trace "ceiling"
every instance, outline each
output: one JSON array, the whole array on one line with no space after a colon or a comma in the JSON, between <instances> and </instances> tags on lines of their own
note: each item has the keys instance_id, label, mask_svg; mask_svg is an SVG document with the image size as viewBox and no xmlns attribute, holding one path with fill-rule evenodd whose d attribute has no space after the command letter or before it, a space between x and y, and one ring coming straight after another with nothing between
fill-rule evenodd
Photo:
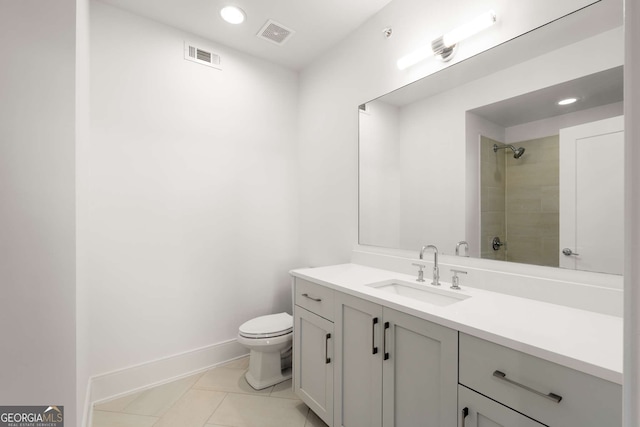
<instances>
[{"instance_id":1,"label":"ceiling","mask_svg":"<svg viewBox=\"0 0 640 427\"><path fill-rule=\"evenodd\" d=\"M504 127L508 127L591 108L623 101L623 67L619 66L611 69L589 75L512 98L471 110L472 112ZM558 101L568 97L577 97L579 102L566 106L557 105Z\"/></svg>"},{"instance_id":2,"label":"ceiling","mask_svg":"<svg viewBox=\"0 0 640 427\"><path fill-rule=\"evenodd\" d=\"M392 0L102 0L103 2L194 34L249 54L284 66L296 70L303 68L356 29L390 2ZM296 32L281 46L255 36L269 19ZM243 24L237 25L228 24L221 19L219 12L222 7L230 4L236 5L245 11L247 18Z\"/></svg>"}]
</instances>

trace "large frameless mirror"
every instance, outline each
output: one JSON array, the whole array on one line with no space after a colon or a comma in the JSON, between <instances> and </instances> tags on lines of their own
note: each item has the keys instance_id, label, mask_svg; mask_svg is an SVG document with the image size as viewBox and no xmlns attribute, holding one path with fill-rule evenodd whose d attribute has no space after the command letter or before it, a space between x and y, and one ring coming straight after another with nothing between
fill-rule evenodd
<instances>
[{"instance_id":1,"label":"large frameless mirror","mask_svg":"<svg viewBox=\"0 0 640 427\"><path fill-rule=\"evenodd\" d=\"M367 103L359 109L359 244L417 251L424 244L436 244L442 253L454 254L457 245L461 255L622 275L623 209L623 45L622 14L619 2L599 2Z\"/></svg>"}]
</instances>

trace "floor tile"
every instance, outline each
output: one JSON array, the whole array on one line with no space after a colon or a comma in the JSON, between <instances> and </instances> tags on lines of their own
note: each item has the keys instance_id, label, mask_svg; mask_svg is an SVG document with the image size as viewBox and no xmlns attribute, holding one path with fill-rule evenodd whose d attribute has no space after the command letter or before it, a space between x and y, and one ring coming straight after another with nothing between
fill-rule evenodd
<instances>
[{"instance_id":1,"label":"floor tile","mask_svg":"<svg viewBox=\"0 0 640 427\"><path fill-rule=\"evenodd\" d=\"M126 406L122 412L133 414L155 416L161 416L183 395L198 381L202 374L198 374L152 388L141 393L139 397Z\"/></svg>"},{"instance_id":2,"label":"floor tile","mask_svg":"<svg viewBox=\"0 0 640 427\"><path fill-rule=\"evenodd\" d=\"M93 427L151 427L158 421L157 417L146 416L103 411L95 410L93 412Z\"/></svg>"},{"instance_id":3,"label":"floor tile","mask_svg":"<svg viewBox=\"0 0 640 427\"><path fill-rule=\"evenodd\" d=\"M232 369L240 369L247 370L249 367L249 356L246 356L221 365L220 367Z\"/></svg>"},{"instance_id":4,"label":"floor tile","mask_svg":"<svg viewBox=\"0 0 640 427\"><path fill-rule=\"evenodd\" d=\"M176 402L154 427L202 427L218 407L227 394L223 392L205 390L191 389Z\"/></svg>"},{"instance_id":5,"label":"floor tile","mask_svg":"<svg viewBox=\"0 0 640 427\"><path fill-rule=\"evenodd\" d=\"M293 392L292 380L291 379L284 382L275 385L270 393L270 397L274 397L292 399L299 399Z\"/></svg>"},{"instance_id":6,"label":"floor tile","mask_svg":"<svg viewBox=\"0 0 640 427\"><path fill-rule=\"evenodd\" d=\"M311 410L309 410L306 422L305 427L328 427L326 423L325 423Z\"/></svg>"},{"instance_id":7,"label":"floor tile","mask_svg":"<svg viewBox=\"0 0 640 427\"><path fill-rule=\"evenodd\" d=\"M219 425L239 427L304 427L308 410L305 404L300 401L289 399L272 398L264 396L229 393L221 404L208 421L209 425Z\"/></svg>"},{"instance_id":8,"label":"floor tile","mask_svg":"<svg viewBox=\"0 0 640 427\"><path fill-rule=\"evenodd\" d=\"M107 411L116 412L123 412L124 408L140 396L144 392L136 392L123 397L117 398L94 406L95 410Z\"/></svg>"},{"instance_id":9,"label":"floor tile","mask_svg":"<svg viewBox=\"0 0 640 427\"><path fill-rule=\"evenodd\" d=\"M249 394L255 394L268 395L271 391L273 387L269 387L262 390L254 390L247 382L244 375L247 370L241 369L232 369L220 367L209 370L205 373L194 386L195 388L227 392Z\"/></svg>"}]
</instances>

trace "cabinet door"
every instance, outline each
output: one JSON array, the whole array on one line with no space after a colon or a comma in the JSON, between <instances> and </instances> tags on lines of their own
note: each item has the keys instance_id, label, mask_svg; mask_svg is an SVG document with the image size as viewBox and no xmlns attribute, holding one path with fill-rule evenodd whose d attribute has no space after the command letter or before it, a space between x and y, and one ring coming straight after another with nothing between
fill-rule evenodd
<instances>
[{"instance_id":1,"label":"cabinet door","mask_svg":"<svg viewBox=\"0 0 640 427\"><path fill-rule=\"evenodd\" d=\"M294 392L304 402L329 426L333 426L333 397L334 361L333 354L334 324L327 320L298 306L294 306L294 342L293 346L294 356Z\"/></svg>"},{"instance_id":2,"label":"cabinet door","mask_svg":"<svg viewBox=\"0 0 640 427\"><path fill-rule=\"evenodd\" d=\"M334 426L353 427L380 427L382 423L382 352L381 329L382 306L345 294L335 293L336 307L335 311L336 329L336 375L335 400L336 404Z\"/></svg>"},{"instance_id":3,"label":"cabinet door","mask_svg":"<svg viewBox=\"0 0 640 427\"><path fill-rule=\"evenodd\" d=\"M461 385L458 388L458 421L458 427L543 427L545 426L529 418L479 394Z\"/></svg>"},{"instance_id":4,"label":"cabinet door","mask_svg":"<svg viewBox=\"0 0 640 427\"><path fill-rule=\"evenodd\" d=\"M452 426L456 424L458 342L457 331L384 307L383 312L383 385L383 426L388 427L429 427Z\"/></svg>"}]
</instances>

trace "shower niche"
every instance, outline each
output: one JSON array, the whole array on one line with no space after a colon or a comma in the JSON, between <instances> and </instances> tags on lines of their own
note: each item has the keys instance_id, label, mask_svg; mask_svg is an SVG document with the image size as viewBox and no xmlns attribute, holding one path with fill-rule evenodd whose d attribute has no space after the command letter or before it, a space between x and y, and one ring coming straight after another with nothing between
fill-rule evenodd
<instances>
[{"instance_id":1,"label":"shower niche","mask_svg":"<svg viewBox=\"0 0 640 427\"><path fill-rule=\"evenodd\" d=\"M480 175L481 197L481 258L526 263L537 265L559 267L558 249L559 245L559 134L513 143L517 150L521 150L515 153L510 150L494 150L494 146L502 146L500 142L484 136L480 138L480 151L481 171ZM501 244L493 244L496 236ZM525 153L515 157L523 149Z\"/></svg>"},{"instance_id":2,"label":"shower niche","mask_svg":"<svg viewBox=\"0 0 640 427\"><path fill-rule=\"evenodd\" d=\"M467 134L470 139L477 138L479 165L480 233L479 248L480 258L614 274L623 274L623 238L624 140L622 112L622 67L615 67L610 69L467 111ZM581 94L581 103L568 108L557 102L572 94Z\"/></svg>"}]
</instances>

